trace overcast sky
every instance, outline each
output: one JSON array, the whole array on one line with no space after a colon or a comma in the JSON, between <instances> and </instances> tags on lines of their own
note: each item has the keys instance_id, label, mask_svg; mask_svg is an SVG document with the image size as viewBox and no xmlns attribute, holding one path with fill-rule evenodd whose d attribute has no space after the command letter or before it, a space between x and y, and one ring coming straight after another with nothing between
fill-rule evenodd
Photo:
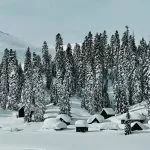
<instances>
[{"instance_id":1,"label":"overcast sky","mask_svg":"<svg viewBox=\"0 0 150 150\"><path fill-rule=\"evenodd\" d=\"M134 32L138 41L143 35L148 41L150 38L150 0L0 0L0 30L21 38L29 42L34 45L41 45L42 41L47 40L49 44L54 45L55 36L59 31L62 35L65 43L70 42L70 43L81 42L86 34L91 30L95 35L95 32L101 32L106 29L109 34L113 34L117 28L121 34L125 29L125 25L129 25L131 33Z\"/></svg>"}]
</instances>

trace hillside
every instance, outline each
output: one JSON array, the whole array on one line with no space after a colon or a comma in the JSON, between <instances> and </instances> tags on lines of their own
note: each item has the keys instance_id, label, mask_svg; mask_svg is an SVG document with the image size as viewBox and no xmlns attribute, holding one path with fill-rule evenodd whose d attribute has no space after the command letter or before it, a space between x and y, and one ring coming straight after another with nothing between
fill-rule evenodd
<instances>
[{"instance_id":1,"label":"hillside","mask_svg":"<svg viewBox=\"0 0 150 150\"><path fill-rule=\"evenodd\" d=\"M42 44L41 47L38 47L31 44L19 38L7 33L0 31L0 56L1 54L0 61L3 55L3 53L6 48L16 50L17 57L20 62L23 62L24 61L24 57L27 47L30 47L31 52L36 52L36 53L41 55L41 50ZM53 58L54 58L55 52L54 48L52 47L50 47L49 50Z\"/></svg>"},{"instance_id":2,"label":"hillside","mask_svg":"<svg viewBox=\"0 0 150 150\"><path fill-rule=\"evenodd\" d=\"M86 110L81 108L81 98L76 97L72 97L70 100L71 108L71 115L73 119L73 120L84 119L88 119L88 118L90 115ZM59 108L58 106L54 106L51 104L49 105L47 105L47 109L44 117L47 118L55 118L59 113Z\"/></svg>"}]
</instances>

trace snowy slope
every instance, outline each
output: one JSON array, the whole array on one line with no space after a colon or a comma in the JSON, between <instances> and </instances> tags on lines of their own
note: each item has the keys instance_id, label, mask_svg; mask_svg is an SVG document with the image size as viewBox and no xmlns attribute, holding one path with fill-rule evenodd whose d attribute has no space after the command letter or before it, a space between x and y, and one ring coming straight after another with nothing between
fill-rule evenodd
<instances>
[{"instance_id":1,"label":"snowy slope","mask_svg":"<svg viewBox=\"0 0 150 150\"><path fill-rule=\"evenodd\" d=\"M3 55L4 51L6 48L16 50L17 54L17 57L21 63L22 62L24 61L24 57L27 47L30 47L31 52L36 52L37 54L41 54L41 49L42 45L41 43L41 47L37 47L30 44L31 43L25 42L25 41L10 34L2 32L1 30L0 33L0 61ZM54 58L55 52L54 48L52 47L50 47L49 50L53 58Z\"/></svg>"},{"instance_id":2,"label":"snowy slope","mask_svg":"<svg viewBox=\"0 0 150 150\"><path fill-rule=\"evenodd\" d=\"M4 50L4 49L8 48L9 49L13 49L17 51L17 56L20 61L24 60L23 59L24 54L28 46L30 46L32 49L33 45L32 47L29 43L27 43L24 41L18 38L7 33L5 33L1 31L0 32L0 54L2 58Z\"/></svg>"},{"instance_id":3,"label":"snowy slope","mask_svg":"<svg viewBox=\"0 0 150 150\"><path fill-rule=\"evenodd\" d=\"M74 121L80 119L87 119L91 116L90 115L86 110L81 108L81 98L75 97L71 97L70 101L71 107L71 114L72 118ZM44 117L47 118L55 118L59 113L59 108L58 106L54 106L51 104L49 105L47 105L47 109Z\"/></svg>"}]
</instances>

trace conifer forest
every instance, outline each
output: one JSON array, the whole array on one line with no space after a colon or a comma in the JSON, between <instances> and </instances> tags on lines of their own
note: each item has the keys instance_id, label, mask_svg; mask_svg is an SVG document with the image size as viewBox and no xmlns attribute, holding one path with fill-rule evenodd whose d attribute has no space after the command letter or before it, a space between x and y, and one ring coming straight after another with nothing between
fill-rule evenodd
<instances>
[{"instance_id":1,"label":"conifer forest","mask_svg":"<svg viewBox=\"0 0 150 150\"><path fill-rule=\"evenodd\" d=\"M71 112L70 97L75 96L82 98L81 108L87 110L92 115L101 112L103 108L113 108L117 114L122 114L127 112L129 107L144 101L147 103L148 109L150 104L150 44L143 38L137 42L134 33L131 33L129 28L127 25L122 36L117 30L113 35L108 36L106 31L98 32L94 36L90 31L85 37L82 43L77 43L72 48L72 44L68 43L66 49L64 49L63 37L59 32L55 38L55 56L53 59L46 40L41 47L41 56L35 52L31 53L30 47L28 47L24 56L24 60L22 63L18 61L16 51L12 49L5 49L0 64L0 107L9 110L18 111L20 105L24 106L26 121L29 121L29 116L34 107L35 111L35 121L38 122L44 120L43 116L45 112L47 104L53 103L54 105L59 107L59 113L71 116ZM114 101L109 97L108 90L108 84L113 85Z\"/></svg>"}]
</instances>

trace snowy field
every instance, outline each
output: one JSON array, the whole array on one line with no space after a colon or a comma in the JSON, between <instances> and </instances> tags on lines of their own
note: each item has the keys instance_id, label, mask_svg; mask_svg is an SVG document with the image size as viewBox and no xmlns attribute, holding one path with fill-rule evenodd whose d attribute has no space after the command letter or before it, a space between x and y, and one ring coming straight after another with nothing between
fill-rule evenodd
<instances>
[{"instance_id":1,"label":"snowy field","mask_svg":"<svg viewBox=\"0 0 150 150\"><path fill-rule=\"evenodd\" d=\"M75 130L75 125L69 125L66 130L60 131L56 131L52 129L48 130L42 130L43 123L32 123L24 124L23 119L17 119L15 113L8 111L4 111L0 108L0 150L99 150L148 150L150 146L150 141L149 143L150 135L150 129L137 132L137 130L130 135L125 136L124 134L123 127L120 123L120 116L110 118L111 122L115 122L118 123L120 130L112 130L100 131L100 124L96 124L89 125L89 132L83 133L77 133ZM84 110L79 109L79 101L73 97L72 102L73 109L72 110L73 121L72 124L78 119L82 119L86 120L90 115ZM132 108L131 111L145 112L144 105L141 104L136 106L136 108ZM47 112L51 113L50 112L50 107L49 105Z\"/></svg>"},{"instance_id":2,"label":"snowy field","mask_svg":"<svg viewBox=\"0 0 150 150\"><path fill-rule=\"evenodd\" d=\"M52 130L48 131L40 131L41 124L35 124L31 124L26 126L24 130L22 131L14 131L16 132L6 131L0 130L0 149L3 150L5 149L10 150L44 150L95 150L99 149L106 150L144 150L149 149L150 145L149 139L150 137L150 130L145 132L135 133L128 136L124 135L123 131L99 131L98 129L94 129L90 128L89 132L85 133L77 133L75 132L75 128L70 126L67 130L61 131L56 131Z\"/></svg>"}]
</instances>

